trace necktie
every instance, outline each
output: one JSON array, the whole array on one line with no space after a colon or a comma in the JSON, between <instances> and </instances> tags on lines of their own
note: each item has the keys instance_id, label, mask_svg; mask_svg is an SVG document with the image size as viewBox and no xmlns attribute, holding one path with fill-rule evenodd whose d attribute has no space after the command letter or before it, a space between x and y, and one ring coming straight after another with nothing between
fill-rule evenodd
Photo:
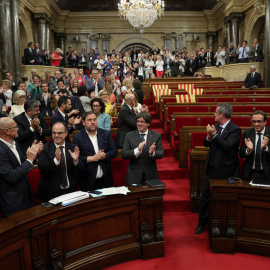
<instances>
[{"instance_id":1,"label":"necktie","mask_svg":"<svg viewBox=\"0 0 270 270\"><path fill-rule=\"evenodd\" d=\"M61 154L60 166L61 178L61 184L62 188L66 189L68 185L67 178L66 165L65 156L63 152L64 147L62 146L60 146Z\"/></svg>"},{"instance_id":2,"label":"necktie","mask_svg":"<svg viewBox=\"0 0 270 270\"><path fill-rule=\"evenodd\" d=\"M242 58L244 58L244 47L242 53Z\"/></svg>"},{"instance_id":3,"label":"necktie","mask_svg":"<svg viewBox=\"0 0 270 270\"><path fill-rule=\"evenodd\" d=\"M254 73L252 73L252 78L254 78Z\"/></svg>"},{"instance_id":4,"label":"necktie","mask_svg":"<svg viewBox=\"0 0 270 270\"><path fill-rule=\"evenodd\" d=\"M259 171L261 168L261 133L257 133L258 137L259 135L256 147L255 160L255 167L256 171Z\"/></svg>"},{"instance_id":5,"label":"necktie","mask_svg":"<svg viewBox=\"0 0 270 270\"><path fill-rule=\"evenodd\" d=\"M145 135L147 134L140 134L141 138L141 141L144 142L145 140ZM143 147L144 150L146 145L146 143Z\"/></svg>"},{"instance_id":6,"label":"necktie","mask_svg":"<svg viewBox=\"0 0 270 270\"><path fill-rule=\"evenodd\" d=\"M132 107L131 111L134 118L135 118L135 112L133 108Z\"/></svg>"},{"instance_id":7,"label":"necktie","mask_svg":"<svg viewBox=\"0 0 270 270\"><path fill-rule=\"evenodd\" d=\"M223 128L221 126L218 128L217 135L219 135L220 136Z\"/></svg>"}]
</instances>

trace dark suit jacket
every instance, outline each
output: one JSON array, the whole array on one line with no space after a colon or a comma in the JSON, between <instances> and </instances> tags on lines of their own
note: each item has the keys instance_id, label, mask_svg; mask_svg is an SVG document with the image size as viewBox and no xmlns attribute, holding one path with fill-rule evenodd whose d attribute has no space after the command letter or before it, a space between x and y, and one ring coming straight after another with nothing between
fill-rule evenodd
<instances>
[{"instance_id":1,"label":"dark suit jacket","mask_svg":"<svg viewBox=\"0 0 270 270\"><path fill-rule=\"evenodd\" d=\"M47 106L44 100L42 98L42 93L36 95L36 100L38 100L41 104L40 109L40 113L45 116L47 116L48 113L48 116L52 116L51 102L52 101L48 99Z\"/></svg>"},{"instance_id":2,"label":"dark suit jacket","mask_svg":"<svg viewBox=\"0 0 270 270\"><path fill-rule=\"evenodd\" d=\"M240 150L240 156L245 159L242 172L242 178L247 181L250 172L252 168L255 157L254 155L255 151L253 151L248 155L246 155L246 150L247 148L245 144L245 138L250 138L255 148L255 144L256 132L254 128L252 128L245 131L242 143ZM270 143L268 143L268 151L261 151L261 161L264 172L268 180L269 179L270 181ZM265 127L265 131L264 136L270 137L270 127L266 126Z\"/></svg>"},{"instance_id":3,"label":"dark suit jacket","mask_svg":"<svg viewBox=\"0 0 270 270\"><path fill-rule=\"evenodd\" d=\"M263 60L263 45L259 43L256 50L253 49L252 51L253 55L253 63L256 59L256 62L262 62ZM255 57L255 50L257 54L257 57Z\"/></svg>"},{"instance_id":4,"label":"dark suit jacket","mask_svg":"<svg viewBox=\"0 0 270 270\"><path fill-rule=\"evenodd\" d=\"M180 61L174 62L176 61L172 61L171 64L171 75L172 77L176 77L180 72L179 67L181 62Z\"/></svg>"},{"instance_id":5,"label":"dark suit jacket","mask_svg":"<svg viewBox=\"0 0 270 270\"><path fill-rule=\"evenodd\" d=\"M38 164L42 177L37 190L36 196L40 201L46 202L53 198L60 196L61 174L60 166L55 165L54 161L56 148L55 143L52 141L45 145L43 150L38 156ZM77 190L78 173L83 173L84 169L84 163L79 159L77 166L74 165L73 160L68 151L69 150L74 151L74 146L67 142L65 144L65 150L66 162L67 174L70 186L71 193Z\"/></svg>"},{"instance_id":6,"label":"dark suit jacket","mask_svg":"<svg viewBox=\"0 0 270 270\"><path fill-rule=\"evenodd\" d=\"M79 97L77 96L72 96L70 97L71 101L71 106L72 106L70 111L72 111L74 109L78 109L80 111L78 116L82 117L85 112L81 101ZM75 116L74 114L73 116Z\"/></svg>"},{"instance_id":7,"label":"dark suit jacket","mask_svg":"<svg viewBox=\"0 0 270 270\"><path fill-rule=\"evenodd\" d=\"M212 66L214 62L214 56L213 52L210 52L210 62ZM205 60L205 64L208 63L207 55L207 51L204 55Z\"/></svg>"},{"instance_id":8,"label":"dark suit jacket","mask_svg":"<svg viewBox=\"0 0 270 270\"><path fill-rule=\"evenodd\" d=\"M35 49L32 49L32 53L31 53L29 48L25 48L27 49L24 49L24 64L27 65L32 65L32 62L31 64L30 61L35 60L36 56L36 53ZM33 63L34 65L35 63L35 62Z\"/></svg>"},{"instance_id":9,"label":"dark suit jacket","mask_svg":"<svg viewBox=\"0 0 270 270\"><path fill-rule=\"evenodd\" d=\"M117 130L116 143L118 148L122 148L123 146L125 136L127 133L137 129L137 125L136 118L132 113L128 105L124 104L123 105L120 110L118 116L118 126Z\"/></svg>"},{"instance_id":10,"label":"dark suit jacket","mask_svg":"<svg viewBox=\"0 0 270 270\"><path fill-rule=\"evenodd\" d=\"M214 170L214 174L216 179L226 179L230 177L240 177L240 173L238 157L238 149L241 138L241 129L236 125L230 121L222 132L221 136L217 135L211 142L207 141L205 137L203 143L205 147L210 147L207 157L206 166L206 176L207 174L207 169L211 168ZM214 125L217 131L219 127L219 124Z\"/></svg>"},{"instance_id":11,"label":"dark suit jacket","mask_svg":"<svg viewBox=\"0 0 270 270\"><path fill-rule=\"evenodd\" d=\"M50 122L50 128L52 128L53 124L57 122L63 122L67 125L68 129L68 133L71 134L74 130L73 125L72 127L68 127L68 117L67 113L64 121L63 117L59 111L60 110L56 110L56 111L53 115ZM66 141L69 141L69 136L67 136L66 139Z\"/></svg>"},{"instance_id":12,"label":"dark suit jacket","mask_svg":"<svg viewBox=\"0 0 270 270\"><path fill-rule=\"evenodd\" d=\"M158 174L156 162L156 159L162 159L164 155L164 151L162 145L161 134L152 130L148 130L147 142L145 148L141 154L137 158L134 154L134 149L136 149L141 142L141 138L138 129L127 134L125 137L124 143L122 151L122 155L123 159L130 159L129 163L126 181L128 185L139 184L142 179L143 173L145 174L145 179L148 180L154 179L158 179ZM152 157L149 156L149 148L155 141L156 147L155 155Z\"/></svg>"},{"instance_id":13,"label":"dark suit jacket","mask_svg":"<svg viewBox=\"0 0 270 270\"><path fill-rule=\"evenodd\" d=\"M28 172L33 169L33 165L27 160L18 146L16 147L20 157L21 161L21 166L16 157L9 147L4 143L0 141L0 200L0 212L3 216L7 216L19 211L26 209L32 206L32 203L30 197L32 193L29 183Z\"/></svg>"},{"instance_id":14,"label":"dark suit jacket","mask_svg":"<svg viewBox=\"0 0 270 270\"><path fill-rule=\"evenodd\" d=\"M77 54L75 60L73 57L72 59L72 54L71 54L68 59L69 65L69 67L74 67L78 68L79 58L79 57Z\"/></svg>"},{"instance_id":15,"label":"dark suit jacket","mask_svg":"<svg viewBox=\"0 0 270 270\"><path fill-rule=\"evenodd\" d=\"M188 59L185 66L188 74L190 75L194 75L192 74L196 71L197 65L197 60L195 59L192 60L192 64L190 60L191 59ZM189 69L190 69L191 67L192 71L191 73Z\"/></svg>"},{"instance_id":16,"label":"dark suit jacket","mask_svg":"<svg viewBox=\"0 0 270 270\"><path fill-rule=\"evenodd\" d=\"M35 55L36 53L35 60L35 64L40 64L41 62L41 65L45 65L45 57L44 50L39 48L39 53L38 55L36 50L36 52Z\"/></svg>"},{"instance_id":17,"label":"dark suit jacket","mask_svg":"<svg viewBox=\"0 0 270 270\"><path fill-rule=\"evenodd\" d=\"M144 95L142 89L134 89L134 93L135 91L138 97L138 102L141 104L143 104Z\"/></svg>"},{"instance_id":18,"label":"dark suit jacket","mask_svg":"<svg viewBox=\"0 0 270 270\"><path fill-rule=\"evenodd\" d=\"M260 73L257 72L256 71L253 79L250 72L247 76L243 83L243 86L246 86L247 84L247 88L252 88L255 84L258 87L260 87L262 83L261 78L261 77Z\"/></svg>"},{"instance_id":19,"label":"dark suit jacket","mask_svg":"<svg viewBox=\"0 0 270 270\"><path fill-rule=\"evenodd\" d=\"M31 146L33 142L33 138L34 132L31 131L29 122L25 114L25 112L24 112L19 115L15 117L14 116L14 120L17 124L19 128L17 141L18 141L22 151L25 155L29 146ZM37 140L46 143L45 135L46 136L51 136L51 131L48 126L42 114L40 114L38 118L39 118L40 122L40 126L42 129L42 133L36 132Z\"/></svg>"},{"instance_id":20,"label":"dark suit jacket","mask_svg":"<svg viewBox=\"0 0 270 270\"><path fill-rule=\"evenodd\" d=\"M78 133L74 135L73 140L73 144L79 147L80 151L80 158L83 162L85 166L85 171L83 175L81 175L79 184L81 189L84 191L88 191L93 189L96 179L97 170L99 164L103 172L103 176L105 180L105 184L104 188L112 185L113 181L112 168L111 164L111 160L115 158L117 154L117 148L115 144L109 131L103 129L97 128L97 138L98 142L99 150L103 149L106 154L106 159L95 162L87 163L87 156L92 156L96 154L92 143L85 129L83 129Z\"/></svg>"}]
</instances>

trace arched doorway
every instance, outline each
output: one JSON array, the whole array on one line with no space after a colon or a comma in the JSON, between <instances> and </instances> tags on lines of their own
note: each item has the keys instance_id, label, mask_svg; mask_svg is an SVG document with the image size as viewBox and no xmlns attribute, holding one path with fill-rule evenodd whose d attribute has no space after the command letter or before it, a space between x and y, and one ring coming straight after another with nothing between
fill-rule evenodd
<instances>
[{"instance_id":1,"label":"arched doorway","mask_svg":"<svg viewBox=\"0 0 270 270\"><path fill-rule=\"evenodd\" d=\"M259 41L259 43L263 44L264 42L264 32L265 20L265 16L261 16L263 17L258 18L253 27L251 32L250 39L250 44L253 44L253 41L256 37Z\"/></svg>"},{"instance_id":2,"label":"arched doorway","mask_svg":"<svg viewBox=\"0 0 270 270\"><path fill-rule=\"evenodd\" d=\"M148 52L151 48L148 46L142 43L134 43L130 44L126 46L120 51L120 55L123 56L125 53L126 52L131 49L133 48L134 50L134 46L137 50L143 50L144 54L147 50Z\"/></svg>"}]
</instances>

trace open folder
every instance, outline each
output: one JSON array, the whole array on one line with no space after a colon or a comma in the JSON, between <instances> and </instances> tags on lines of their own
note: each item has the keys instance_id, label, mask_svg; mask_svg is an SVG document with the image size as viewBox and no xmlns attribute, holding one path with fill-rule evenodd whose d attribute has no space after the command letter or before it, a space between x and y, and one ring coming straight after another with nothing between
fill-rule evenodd
<instances>
[{"instance_id":1,"label":"open folder","mask_svg":"<svg viewBox=\"0 0 270 270\"><path fill-rule=\"evenodd\" d=\"M56 205L56 204L60 204L65 205L73 203L84 199L89 198L89 193L81 191L77 191L75 192L69 193L55 198L50 200L49 203Z\"/></svg>"}]
</instances>

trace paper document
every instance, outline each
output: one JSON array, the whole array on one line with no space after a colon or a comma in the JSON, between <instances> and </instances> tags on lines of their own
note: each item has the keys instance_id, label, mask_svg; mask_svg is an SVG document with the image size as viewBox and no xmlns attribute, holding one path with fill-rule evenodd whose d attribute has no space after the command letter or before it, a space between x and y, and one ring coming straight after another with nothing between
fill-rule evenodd
<instances>
[{"instance_id":1,"label":"paper document","mask_svg":"<svg viewBox=\"0 0 270 270\"><path fill-rule=\"evenodd\" d=\"M102 194L103 196L110 195L120 194L127 195L128 192L130 192L127 187L123 186L121 187L115 187L109 188L105 188L101 190L102 192Z\"/></svg>"},{"instance_id":2,"label":"paper document","mask_svg":"<svg viewBox=\"0 0 270 270\"><path fill-rule=\"evenodd\" d=\"M268 184L259 184L253 183L253 179L249 184L252 186L259 186L266 187L270 187L270 185Z\"/></svg>"},{"instance_id":3,"label":"paper document","mask_svg":"<svg viewBox=\"0 0 270 270\"><path fill-rule=\"evenodd\" d=\"M71 204L71 203L79 201L84 199L89 198L89 194L87 192L77 191L75 192L69 193L55 198L49 201L49 203L54 204L60 204L60 203L64 205Z\"/></svg>"}]
</instances>

